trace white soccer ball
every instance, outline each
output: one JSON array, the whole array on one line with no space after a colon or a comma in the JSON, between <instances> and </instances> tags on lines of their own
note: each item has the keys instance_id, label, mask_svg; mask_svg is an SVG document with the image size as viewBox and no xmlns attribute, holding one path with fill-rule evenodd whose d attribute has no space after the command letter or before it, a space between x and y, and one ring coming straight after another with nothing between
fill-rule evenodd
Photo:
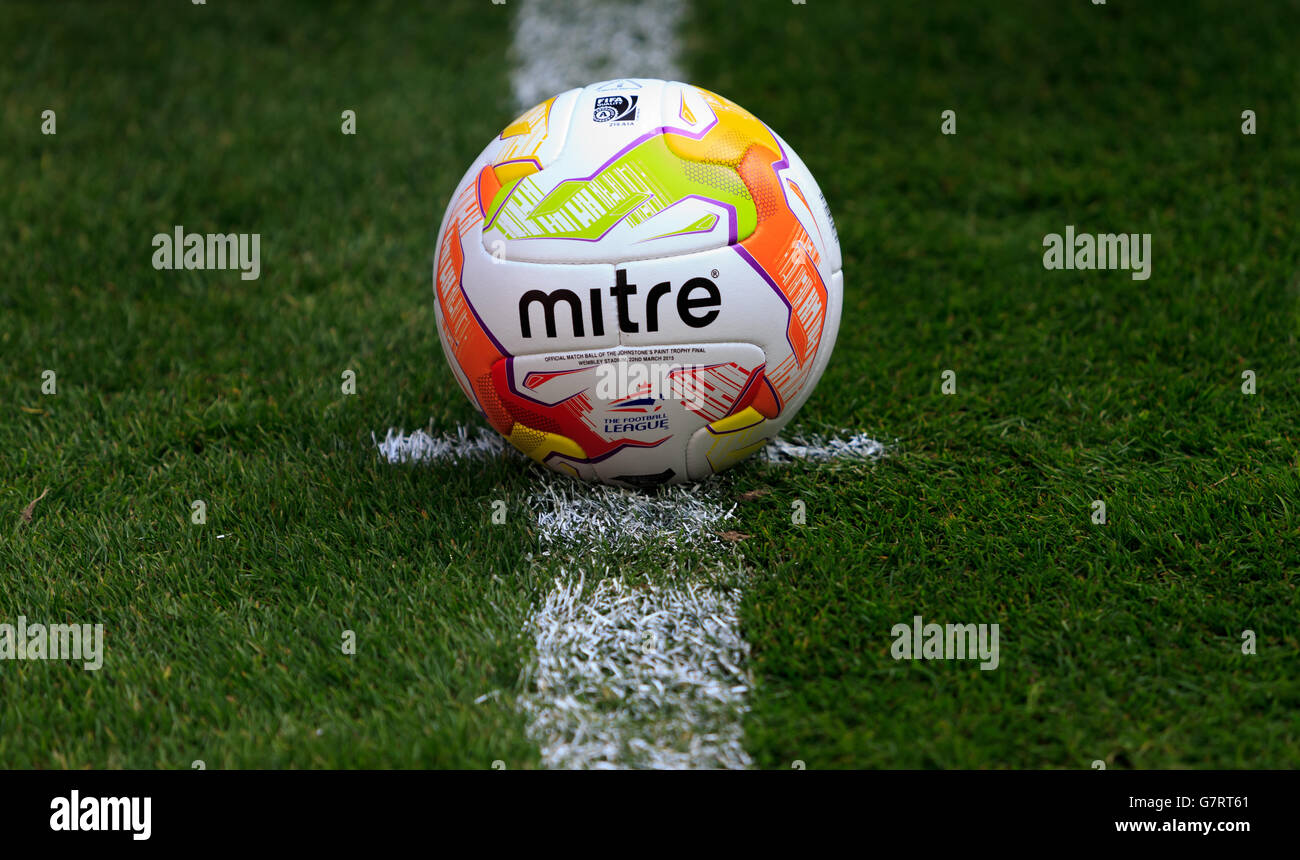
<instances>
[{"instance_id":1,"label":"white soccer ball","mask_svg":"<svg viewBox=\"0 0 1300 860\"><path fill-rule=\"evenodd\" d=\"M813 177L791 147L752 114L709 91L684 83L623 78L565 92L525 112L484 149L453 194L439 233L433 272L439 334L449 364L464 391L492 426L523 452L550 468L579 478L638 488L700 479L729 467L769 443L809 397L832 353L840 317L843 287L840 248L829 209Z\"/></svg>"}]
</instances>

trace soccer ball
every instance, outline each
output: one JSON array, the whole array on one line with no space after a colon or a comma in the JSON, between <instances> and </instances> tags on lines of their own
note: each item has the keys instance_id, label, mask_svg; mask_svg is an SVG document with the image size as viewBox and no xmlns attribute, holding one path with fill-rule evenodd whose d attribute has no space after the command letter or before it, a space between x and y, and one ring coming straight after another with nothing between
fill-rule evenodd
<instances>
[{"instance_id":1,"label":"soccer ball","mask_svg":"<svg viewBox=\"0 0 1300 860\"><path fill-rule=\"evenodd\" d=\"M505 128L469 168L448 205L437 240L433 275L438 329L446 358L462 389L493 427L524 453L552 469L582 479L639 488L700 479L729 467L768 444L810 396L832 352L842 309L841 253L830 211L812 175L789 146L754 115L718 95L686 83L624 78L570 90L533 107Z\"/></svg>"}]
</instances>

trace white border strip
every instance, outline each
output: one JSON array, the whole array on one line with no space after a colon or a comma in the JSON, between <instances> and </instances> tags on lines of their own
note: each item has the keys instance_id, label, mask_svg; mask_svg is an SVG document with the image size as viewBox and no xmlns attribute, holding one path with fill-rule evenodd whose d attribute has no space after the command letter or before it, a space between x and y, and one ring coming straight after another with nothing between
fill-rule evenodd
<instances>
[{"instance_id":1,"label":"white border strip","mask_svg":"<svg viewBox=\"0 0 1300 860\"><path fill-rule=\"evenodd\" d=\"M793 436L789 440L779 437L763 449L759 456L764 461L775 464L787 464L804 461L809 462L844 461L868 461L881 459L887 452L887 446L863 433L857 433L846 436L826 437L814 434Z\"/></svg>"},{"instance_id":2,"label":"white border strip","mask_svg":"<svg viewBox=\"0 0 1300 860\"><path fill-rule=\"evenodd\" d=\"M508 447L500 435L488 428L468 428L459 425L454 433L444 433L436 436L423 430L417 430L410 434L399 429L389 428L384 439L379 441L372 432L371 437L379 452L390 464L453 462L464 460L480 460L503 456Z\"/></svg>"},{"instance_id":3,"label":"white border strip","mask_svg":"<svg viewBox=\"0 0 1300 860\"><path fill-rule=\"evenodd\" d=\"M738 595L691 582L677 589L647 585L629 586L619 577L604 578L585 596L583 577L575 581L561 577L526 627L535 644L534 658L522 674L524 693L517 704L531 719L528 736L540 745L543 764L550 768L746 769L753 763L743 747L742 719L752 681L747 667L750 647L739 634Z\"/></svg>"},{"instance_id":4,"label":"white border strip","mask_svg":"<svg viewBox=\"0 0 1300 860\"><path fill-rule=\"evenodd\" d=\"M561 475L548 474L538 490L530 496L529 502L543 547L563 547L567 552L652 548L659 554L673 555L688 548L711 547L720 549L724 546L715 533L723 523L734 518L735 505L724 506L711 485L676 485L662 488L651 494L594 484L584 484Z\"/></svg>"},{"instance_id":5,"label":"white border strip","mask_svg":"<svg viewBox=\"0 0 1300 860\"><path fill-rule=\"evenodd\" d=\"M559 93L598 81L626 77L681 80L679 33L685 14L684 0L526 0L520 3L514 19L513 50L515 65L512 84L517 107L525 110Z\"/></svg>"},{"instance_id":6,"label":"white border strip","mask_svg":"<svg viewBox=\"0 0 1300 860\"><path fill-rule=\"evenodd\" d=\"M463 460L482 460L505 456L523 457L498 434L486 427L469 427L458 425L454 431L435 435L430 431L418 430L408 433L398 428L389 428L381 441L372 431L371 438L380 454L391 464L456 462ZM862 433L847 433L829 437L813 434L777 438L756 456L764 462L781 465L799 462L860 461L878 460L889 453L890 447ZM561 477L555 486L572 487L585 486L580 482ZM552 491L542 491L543 497ZM692 485L701 488L708 484Z\"/></svg>"}]
</instances>

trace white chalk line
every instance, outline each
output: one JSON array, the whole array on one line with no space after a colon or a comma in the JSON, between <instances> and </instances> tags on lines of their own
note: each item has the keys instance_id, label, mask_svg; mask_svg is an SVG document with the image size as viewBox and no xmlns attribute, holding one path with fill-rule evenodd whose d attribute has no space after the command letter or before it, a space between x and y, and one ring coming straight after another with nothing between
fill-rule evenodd
<instances>
[{"instance_id":1,"label":"white chalk line","mask_svg":"<svg viewBox=\"0 0 1300 860\"><path fill-rule=\"evenodd\" d=\"M469 428L458 425L454 432L436 434L419 429L409 433L396 428L389 428L383 440L378 440L372 431L371 438L382 457L390 464L421 463L447 463L465 460L484 460L502 456L508 448L503 438L489 428Z\"/></svg>"},{"instance_id":2,"label":"white chalk line","mask_svg":"<svg viewBox=\"0 0 1300 860\"><path fill-rule=\"evenodd\" d=\"M454 430L438 433L419 429L409 433L400 428L389 428L381 441L373 431L371 437L380 455L391 464L435 464L472 460L487 460L503 456L516 457L522 461L527 459L490 428L458 425ZM881 459L889 454L891 447L860 432L843 431L834 435L798 434L778 438L755 455L760 461L780 465L828 462L867 462ZM564 478L565 485L599 487L595 484L587 485Z\"/></svg>"},{"instance_id":3,"label":"white chalk line","mask_svg":"<svg viewBox=\"0 0 1300 860\"><path fill-rule=\"evenodd\" d=\"M543 764L550 768L744 769L753 763L743 747L742 719L752 681L748 668L749 646L739 634L738 593L695 582L671 589L652 584L631 586L619 576L604 577L584 596L585 577L574 580L562 573L525 628L534 645L534 656L521 675L524 691L517 703L531 719L528 736L539 745Z\"/></svg>"},{"instance_id":4,"label":"white chalk line","mask_svg":"<svg viewBox=\"0 0 1300 860\"><path fill-rule=\"evenodd\" d=\"M735 504L726 507L713 485L672 485L647 493L600 485L586 485L558 475L548 477L528 499L543 548L560 547L583 554L595 551L653 547L658 554L673 555L688 549L722 545L716 534L717 527L734 518Z\"/></svg>"},{"instance_id":5,"label":"white chalk line","mask_svg":"<svg viewBox=\"0 0 1300 860\"><path fill-rule=\"evenodd\" d=\"M578 481L549 471L541 471L527 502L545 556L558 547L580 558L592 552L652 548L663 558L691 549L729 550L733 545L717 537L719 527L734 519L735 505L723 499L723 487L716 481L667 486L649 493ZM382 440L370 434L379 454L390 464L449 464L509 457L525 464L528 459L489 428L460 426L449 431L388 429ZM807 463L862 463L876 461L889 454L889 447L863 433L846 432L832 435L802 434L776 440L756 455L759 460L779 466Z\"/></svg>"},{"instance_id":6,"label":"white chalk line","mask_svg":"<svg viewBox=\"0 0 1300 860\"><path fill-rule=\"evenodd\" d=\"M758 456L766 462L780 465L802 462L861 462L879 460L888 453L888 446L862 433L836 434L829 437L816 434L792 436L788 439L779 437L761 451Z\"/></svg>"},{"instance_id":7,"label":"white chalk line","mask_svg":"<svg viewBox=\"0 0 1300 860\"><path fill-rule=\"evenodd\" d=\"M679 34L685 15L685 0L525 0L518 5L514 21L512 54L515 61L512 86L518 108L527 109L554 95L601 80L631 77L682 80Z\"/></svg>"}]
</instances>

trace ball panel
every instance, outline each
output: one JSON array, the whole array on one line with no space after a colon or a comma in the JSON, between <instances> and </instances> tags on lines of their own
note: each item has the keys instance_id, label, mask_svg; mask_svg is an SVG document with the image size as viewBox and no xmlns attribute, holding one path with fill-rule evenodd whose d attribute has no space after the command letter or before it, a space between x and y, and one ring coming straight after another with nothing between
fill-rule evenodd
<instances>
[{"instance_id":1,"label":"ball panel","mask_svg":"<svg viewBox=\"0 0 1300 860\"><path fill-rule=\"evenodd\" d=\"M503 183L518 175L530 166L535 172L553 165L565 150L580 89L573 89L547 100L526 111L507 126L490 146L491 152L487 160Z\"/></svg>"},{"instance_id":2,"label":"ball panel","mask_svg":"<svg viewBox=\"0 0 1300 860\"><path fill-rule=\"evenodd\" d=\"M494 392L511 418L510 440L535 459L555 469L561 463L590 466L601 479L630 486L686 480L686 441L697 429L748 409L763 386L763 351L749 343L658 345L646 349L626 348L522 356L500 360L493 369Z\"/></svg>"},{"instance_id":3,"label":"ball panel","mask_svg":"<svg viewBox=\"0 0 1300 860\"><path fill-rule=\"evenodd\" d=\"M842 268L842 257L836 227L823 193L814 177L800 157L779 135L775 135L789 164L782 172L782 176L790 192L786 197L790 202L790 207L820 251L823 277L827 279Z\"/></svg>"},{"instance_id":4,"label":"ball panel","mask_svg":"<svg viewBox=\"0 0 1300 860\"><path fill-rule=\"evenodd\" d=\"M807 370L803 385L797 392L783 402L781 414L782 426L789 422L812 394L829 361L836 342L842 312L843 276L842 272L836 272L827 284L830 298L823 327L824 335L813 361Z\"/></svg>"},{"instance_id":5,"label":"ball panel","mask_svg":"<svg viewBox=\"0 0 1300 860\"><path fill-rule=\"evenodd\" d=\"M729 468L760 450L774 439L783 421L769 420L752 406L730 417L713 423L696 431L690 438L687 445L688 474L692 480L699 480Z\"/></svg>"}]
</instances>

